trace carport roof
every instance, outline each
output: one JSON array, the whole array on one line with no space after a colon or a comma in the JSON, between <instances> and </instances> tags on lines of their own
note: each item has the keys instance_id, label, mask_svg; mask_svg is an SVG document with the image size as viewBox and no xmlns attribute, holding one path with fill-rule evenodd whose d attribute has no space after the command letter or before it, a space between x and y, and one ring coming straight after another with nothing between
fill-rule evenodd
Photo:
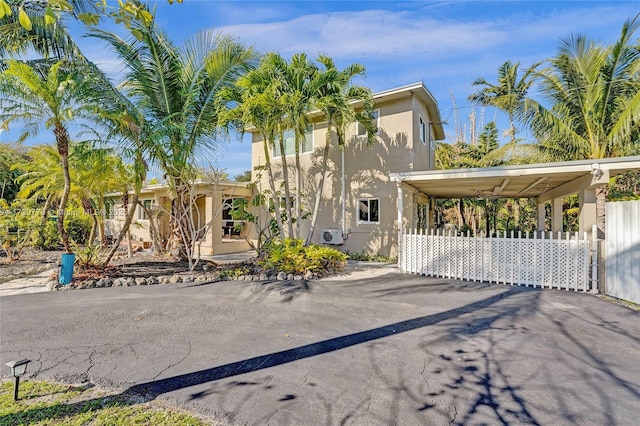
<instances>
[{"instance_id":1,"label":"carport roof","mask_svg":"<svg viewBox=\"0 0 640 426\"><path fill-rule=\"evenodd\" d=\"M437 198L462 198L485 197L516 198L535 198L540 197L542 201L576 192L576 188L585 188L601 182L597 180L602 176L606 179L636 169L640 169L640 156L592 160L587 160L480 168L407 172L390 174L391 181L406 183L421 192Z\"/></svg>"}]
</instances>

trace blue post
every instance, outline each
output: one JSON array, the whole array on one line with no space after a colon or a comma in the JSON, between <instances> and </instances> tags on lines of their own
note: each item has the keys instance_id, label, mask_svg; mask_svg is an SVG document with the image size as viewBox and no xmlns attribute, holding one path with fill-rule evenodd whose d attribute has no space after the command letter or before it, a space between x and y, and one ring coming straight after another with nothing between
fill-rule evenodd
<instances>
[{"instance_id":1,"label":"blue post","mask_svg":"<svg viewBox=\"0 0 640 426\"><path fill-rule=\"evenodd\" d=\"M66 254L62 254L62 258L59 277L59 283L63 285L69 284L73 278L73 273L75 258L75 254L68 254L64 253Z\"/></svg>"}]
</instances>

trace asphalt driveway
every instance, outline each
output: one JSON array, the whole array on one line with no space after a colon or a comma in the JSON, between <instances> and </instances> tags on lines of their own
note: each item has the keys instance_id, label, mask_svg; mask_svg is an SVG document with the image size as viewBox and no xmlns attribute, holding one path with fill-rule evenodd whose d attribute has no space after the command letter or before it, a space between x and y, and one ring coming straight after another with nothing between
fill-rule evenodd
<instances>
[{"instance_id":1,"label":"asphalt driveway","mask_svg":"<svg viewBox=\"0 0 640 426\"><path fill-rule=\"evenodd\" d=\"M640 314L589 295L427 278L391 272L381 274L363 272L350 279L282 283L232 282L124 287L0 297L0 324L2 377L9 375L3 364L12 359L31 358L30 372L39 378L78 382L88 381L124 392L139 392L190 408L226 424L319 425L532 424L637 425L640 402Z\"/></svg>"}]
</instances>

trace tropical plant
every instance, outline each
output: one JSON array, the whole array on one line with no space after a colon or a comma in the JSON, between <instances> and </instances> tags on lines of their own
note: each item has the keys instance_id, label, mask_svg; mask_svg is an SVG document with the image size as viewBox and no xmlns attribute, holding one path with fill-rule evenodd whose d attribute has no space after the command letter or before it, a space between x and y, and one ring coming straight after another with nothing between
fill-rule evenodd
<instances>
[{"instance_id":1,"label":"tropical plant","mask_svg":"<svg viewBox=\"0 0 640 426\"><path fill-rule=\"evenodd\" d=\"M501 65L498 69L498 79L496 84L492 84L483 78L478 78L472 82L472 86L483 86L480 90L469 96L469 100L475 103L485 106L493 106L507 113L508 114L510 126L508 132L512 143L515 143L517 130L515 126L514 119L517 110L524 100L528 91L532 84L531 76L535 69L540 64L535 64L524 71L523 75L519 76L520 61L514 64L508 60Z\"/></svg>"},{"instance_id":2,"label":"tropical plant","mask_svg":"<svg viewBox=\"0 0 640 426\"><path fill-rule=\"evenodd\" d=\"M257 56L254 50L246 47L231 37L206 31L197 34L186 42L181 50L156 26L154 21L147 25L143 20L135 20L130 23L130 37L123 39L114 34L95 29L91 34L109 43L127 68L123 85L125 92L148 122L148 137L144 139L144 148L151 162L160 167L165 174L172 192L173 200L170 218L173 252L180 257L190 259L190 246L193 241L188 241L185 220L190 213L188 183L194 176L196 155L207 149L215 150L218 146L218 113L220 106L219 92L234 84L237 79L254 66Z\"/></svg>"},{"instance_id":3,"label":"tropical plant","mask_svg":"<svg viewBox=\"0 0 640 426\"><path fill-rule=\"evenodd\" d=\"M83 0L0 0L0 40L4 40L0 45L0 58L25 55L32 51L44 58L70 59L83 57L77 45L69 32L64 19L60 19L62 15L77 18L89 13L96 13L98 10L94 2ZM3 3L7 7L3 9Z\"/></svg>"},{"instance_id":4,"label":"tropical plant","mask_svg":"<svg viewBox=\"0 0 640 426\"><path fill-rule=\"evenodd\" d=\"M8 203L12 202L19 190L19 184L15 181L18 176L22 174L22 170L14 165L21 163L27 158L25 150L19 146L11 144L3 144L0 153L0 199L5 199Z\"/></svg>"},{"instance_id":5,"label":"tropical plant","mask_svg":"<svg viewBox=\"0 0 640 426\"><path fill-rule=\"evenodd\" d=\"M375 143L375 136L378 130L373 114L375 106L371 90L363 86L353 84L353 78L364 75L365 67L359 64L351 64L341 71L337 69L333 60L327 56L321 55L317 60L323 67L315 77L313 100L314 107L322 112L327 121L327 128L326 141L321 161L321 172L309 231L305 241L306 246L310 244L314 234L326 176L329 152L335 132L335 139L340 150L344 150L346 146L345 132L356 121L366 129L367 144ZM355 107L361 105L360 109Z\"/></svg>"},{"instance_id":6,"label":"tropical plant","mask_svg":"<svg viewBox=\"0 0 640 426\"><path fill-rule=\"evenodd\" d=\"M69 154L70 138L68 127L71 123L80 118L87 110L86 97L83 96L84 87L91 79L82 63L74 62L41 60L37 61L21 62L8 60L8 67L0 75L0 127L8 128L11 122L19 121L24 126L19 142L36 134L42 125L52 130L56 140L56 148L60 156L65 185L58 208L58 229L66 251L72 252L67 233L64 228L64 215L71 188L71 178L69 168Z\"/></svg>"},{"instance_id":7,"label":"tropical plant","mask_svg":"<svg viewBox=\"0 0 640 426\"><path fill-rule=\"evenodd\" d=\"M557 56L547 61L547 67L536 71L533 75L549 107L533 99L527 99L517 111L518 117L529 126L539 142L539 158L543 160L556 160L600 159L638 153L640 148L640 49L634 36L640 25L640 14L624 23L619 39L611 46L601 46L583 35L574 35L562 40ZM596 201L597 221L600 237L604 236L604 208L607 192L607 184L596 187Z\"/></svg>"}]
</instances>

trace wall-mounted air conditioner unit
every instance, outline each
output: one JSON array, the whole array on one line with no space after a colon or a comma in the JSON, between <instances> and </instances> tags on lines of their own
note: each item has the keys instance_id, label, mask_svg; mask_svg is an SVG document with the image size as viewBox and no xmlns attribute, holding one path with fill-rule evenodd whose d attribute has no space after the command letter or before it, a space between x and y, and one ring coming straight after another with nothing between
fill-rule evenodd
<instances>
[{"instance_id":1,"label":"wall-mounted air conditioner unit","mask_svg":"<svg viewBox=\"0 0 640 426\"><path fill-rule=\"evenodd\" d=\"M344 241L341 230L337 229L321 229L322 242L325 244L330 244L334 245L343 244Z\"/></svg>"}]
</instances>

